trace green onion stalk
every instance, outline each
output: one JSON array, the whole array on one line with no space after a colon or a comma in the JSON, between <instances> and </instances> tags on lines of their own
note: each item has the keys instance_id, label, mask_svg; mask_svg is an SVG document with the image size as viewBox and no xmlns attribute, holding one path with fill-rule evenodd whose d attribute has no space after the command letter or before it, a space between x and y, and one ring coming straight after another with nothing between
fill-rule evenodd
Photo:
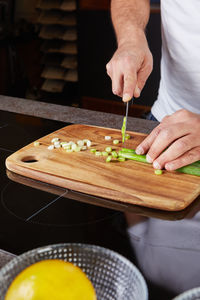
<instances>
[{"instance_id":1,"label":"green onion stalk","mask_svg":"<svg viewBox=\"0 0 200 300\"><path fill-rule=\"evenodd\" d=\"M122 141L124 144L125 139L125 135L126 123L126 117L124 117L123 120L123 124L121 129L122 137Z\"/></svg>"},{"instance_id":2,"label":"green onion stalk","mask_svg":"<svg viewBox=\"0 0 200 300\"><path fill-rule=\"evenodd\" d=\"M122 148L122 150L118 152L119 158L121 157L127 159L133 160L141 162L148 163L146 159L146 155L138 155L136 154L134 149L130 149ZM200 176L200 161L198 161L196 162L191 164L180 168L175 171L177 171L183 173L189 174L197 176Z\"/></svg>"}]
</instances>

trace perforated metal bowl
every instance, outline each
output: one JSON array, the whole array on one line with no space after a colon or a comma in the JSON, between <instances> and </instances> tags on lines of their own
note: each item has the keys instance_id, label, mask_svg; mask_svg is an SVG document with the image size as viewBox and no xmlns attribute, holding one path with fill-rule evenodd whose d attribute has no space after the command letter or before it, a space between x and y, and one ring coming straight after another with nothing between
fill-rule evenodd
<instances>
[{"instance_id":1,"label":"perforated metal bowl","mask_svg":"<svg viewBox=\"0 0 200 300\"><path fill-rule=\"evenodd\" d=\"M3 300L6 292L10 284L16 276L17 274L30 265L36 262L47 259L60 259L71 262L81 268L92 282L96 292L98 300L148 300L148 294L147 287L143 277L136 267L124 257L110 250L97 246L82 244L57 244L35 249L15 258L3 267L0 271L0 299Z\"/></svg>"},{"instance_id":2,"label":"perforated metal bowl","mask_svg":"<svg viewBox=\"0 0 200 300\"><path fill-rule=\"evenodd\" d=\"M200 287L196 287L198 288L194 288L187 291L174 298L173 300L200 300Z\"/></svg>"}]
</instances>

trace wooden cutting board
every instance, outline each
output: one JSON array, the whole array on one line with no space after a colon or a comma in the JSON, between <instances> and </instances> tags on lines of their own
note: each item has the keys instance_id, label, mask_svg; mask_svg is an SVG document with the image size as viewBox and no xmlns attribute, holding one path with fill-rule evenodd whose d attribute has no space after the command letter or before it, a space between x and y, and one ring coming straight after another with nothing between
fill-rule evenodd
<instances>
[{"instance_id":1,"label":"wooden cutting board","mask_svg":"<svg viewBox=\"0 0 200 300\"><path fill-rule=\"evenodd\" d=\"M78 152L68 153L62 148L51 150L46 149L51 143L52 138L57 137L62 141L72 141L77 142L77 140L88 139L92 141L92 147L102 151L107 146L112 146L113 149L119 150L122 144L114 146L112 142L114 138L121 140L121 132L118 130L77 124L68 126L39 139L40 145L36 147L31 143L8 157L6 161L6 167L10 170L16 173L45 182L66 188L118 201L135 204L158 209L174 211L182 210L198 197L200 193L200 177L175 172L170 172L164 171L162 175L155 175L152 165L128 160L124 162L115 161L108 163L105 162L105 157L99 157L93 154L88 150ZM126 148L134 148L147 136L141 133L129 132L131 139L126 142ZM106 134L112 137L112 141L105 141Z\"/></svg>"}]
</instances>

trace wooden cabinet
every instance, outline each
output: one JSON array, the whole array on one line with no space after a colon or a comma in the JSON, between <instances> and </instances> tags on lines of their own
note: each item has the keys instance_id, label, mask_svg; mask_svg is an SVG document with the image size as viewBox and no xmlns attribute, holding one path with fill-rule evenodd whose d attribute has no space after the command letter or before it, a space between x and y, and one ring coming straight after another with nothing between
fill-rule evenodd
<instances>
[{"instance_id":1,"label":"wooden cabinet","mask_svg":"<svg viewBox=\"0 0 200 300\"><path fill-rule=\"evenodd\" d=\"M110 0L95 0L97 1L93 0L79 0L79 8L83 10L106 10L110 8Z\"/></svg>"}]
</instances>

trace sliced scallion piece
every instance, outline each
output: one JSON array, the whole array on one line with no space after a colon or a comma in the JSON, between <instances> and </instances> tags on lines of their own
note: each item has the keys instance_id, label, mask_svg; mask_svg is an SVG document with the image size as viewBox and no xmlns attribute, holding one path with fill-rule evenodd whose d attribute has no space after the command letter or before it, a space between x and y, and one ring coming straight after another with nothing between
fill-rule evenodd
<instances>
[{"instance_id":1,"label":"sliced scallion piece","mask_svg":"<svg viewBox=\"0 0 200 300\"><path fill-rule=\"evenodd\" d=\"M49 147L48 145L48 150L53 150L54 149L54 145L50 145Z\"/></svg>"},{"instance_id":2,"label":"sliced scallion piece","mask_svg":"<svg viewBox=\"0 0 200 300\"><path fill-rule=\"evenodd\" d=\"M59 138L56 137L52 139L51 142L52 143L59 141Z\"/></svg>"},{"instance_id":3,"label":"sliced scallion piece","mask_svg":"<svg viewBox=\"0 0 200 300\"><path fill-rule=\"evenodd\" d=\"M54 147L58 149L59 148L61 148L61 146L58 142L58 144L54 144Z\"/></svg>"},{"instance_id":4,"label":"sliced scallion piece","mask_svg":"<svg viewBox=\"0 0 200 300\"><path fill-rule=\"evenodd\" d=\"M123 162L126 160L124 157L118 157L118 161Z\"/></svg>"},{"instance_id":5,"label":"sliced scallion piece","mask_svg":"<svg viewBox=\"0 0 200 300\"><path fill-rule=\"evenodd\" d=\"M40 144L40 142L36 141L34 143L35 148L36 146L37 148Z\"/></svg>"},{"instance_id":6,"label":"sliced scallion piece","mask_svg":"<svg viewBox=\"0 0 200 300\"><path fill-rule=\"evenodd\" d=\"M95 153L96 151L97 150L93 148L91 149L90 150L91 153Z\"/></svg>"},{"instance_id":7,"label":"sliced scallion piece","mask_svg":"<svg viewBox=\"0 0 200 300\"><path fill-rule=\"evenodd\" d=\"M76 147L79 147L75 144L72 144L71 147L72 150L75 151Z\"/></svg>"},{"instance_id":8,"label":"sliced scallion piece","mask_svg":"<svg viewBox=\"0 0 200 300\"><path fill-rule=\"evenodd\" d=\"M96 151L95 154L97 156L101 156L102 154L102 152L98 151Z\"/></svg>"},{"instance_id":9,"label":"sliced scallion piece","mask_svg":"<svg viewBox=\"0 0 200 300\"><path fill-rule=\"evenodd\" d=\"M164 172L163 171L159 169L155 169L154 172L156 175L160 175Z\"/></svg>"},{"instance_id":10,"label":"sliced scallion piece","mask_svg":"<svg viewBox=\"0 0 200 300\"><path fill-rule=\"evenodd\" d=\"M84 143L83 140L78 140L77 143L78 146L81 147L85 144Z\"/></svg>"},{"instance_id":11,"label":"sliced scallion piece","mask_svg":"<svg viewBox=\"0 0 200 300\"><path fill-rule=\"evenodd\" d=\"M130 135L128 134L125 135L125 140L126 140L130 139Z\"/></svg>"},{"instance_id":12,"label":"sliced scallion piece","mask_svg":"<svg viewBox=\"0 0 200 300\"><path fill-rule=\"evenodd\" d=\"M68 150L66 149L71 149L71 145L66 143L67 144L63 144L62 147L63 149Z\"/></svg>"},{"instance_id":13,"label":"sliced scallion piece","mask_svg":"<svg viewBox=\"0 0 200 300\"><path fill-rule=\"evenodd\" d=\"M117 152L116 151L112 151L111 153L114 158L117 158L118 156Z\"/></svg>"},{"instance_id":14,"label":"sliced scallion piece","mask_svg":"<svg viewBox=\"0 0 200 300\"><path fill-rule=\"evenodd\" d=\"M112 152L112 148L109 146L105 148L105 151L109 153Z\"/></svg>"},{"instance_id":15,"label":"sliced scallion piece","mask_svg":"<svg viewBox=\"0 0 200 300\"><path fill-rule=\"evenodd\" d=\"M81 151L81 147L79 146L78 146L73 150L76 152L80 152Z\"/></svg>"},{"instance_id":16,"label":"sliced scallion piece","mask_svg":"<svg viewBox=\"0 0 200 300\"><path fill-rule=\"evenodd\" d=\"M89 140L87 140L87 144L86 142L87 147L91 147L92 142Z\"/></svg>"},{"instance_id":17,"label":"sliced scallion piece","mask_svg":"<svg viewBox=\"0 0 200 300\"><path fill-rule=\"evenodd\" d=\"M66 142L60 142L60 144L63 148L63 146L69 144Z\"/></svg>"},{"instance_id":18,"label":"sliced scallion piece","mask_svg":"<svg viewBox=\"0 0 200 300\"><path fill-rule=\"evenodd\" d=\"M118 139L114 139L116 140L113 140L113 144L115 145L119 144L119 140Z\"/></svg>"},{"instance_id":19,"label":"sliced scallion piece","mask_svg":"<svg viewBox=\"0 0 200 300\"><path fill-rule=\"evenodd\" d=\"M83 139L84 146L85 145L87 145L88 139Z\"/></svg>"},{"instance_id":20,"label":"sliced scallion piece","mask_svg":"<svg viewBox=\"0 0 200 300\"><path fill-rule=\"evenodd\" d=\"M105 140L111 140L111 136L105 136Z\"/></svg>"},{"instance_id":21,"label":"sliced scallion piece","mask_svg":"<svg viewBox=\"0 0 200 300\"><path fill-rule=\"evenodd\" d=\"M104 151L102 153L103 156L108 156L108 152Z\"/></svg>"},{"instance_id":22,"label":"sliced scallion piece","mask_svg":"<svg viewBox=\"0 0 200 300\"><path fill-rule=\"evenodd\" d=\"M60 142L59 141L55 141L53 144L55 145L53 146L60 145Z\"/></svg>"},{"instance_id":23,"label":"sliced scallion piece","mask_svg":"<svg viewBox=\"0 0 200 300\"><path fill-rule=\"evenodd\" d=\"M110 162L112 160L112 156L110 155L106 158L106 162Z\"/></svg>"}]
</instances>

